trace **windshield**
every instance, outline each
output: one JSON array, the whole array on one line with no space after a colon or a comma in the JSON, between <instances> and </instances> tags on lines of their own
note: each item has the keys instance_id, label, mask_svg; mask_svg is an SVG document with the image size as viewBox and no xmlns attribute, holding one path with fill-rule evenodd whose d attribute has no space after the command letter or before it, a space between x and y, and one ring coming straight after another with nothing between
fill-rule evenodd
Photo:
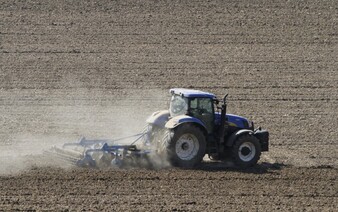
<instances>
[{"instance_id":1,"label":"windshield","mask_svg":"<svg viewBox=\"0 0 338 212\"><path fill-rule=\"evenodd\" d=\"M187 98L182 97L178 95L174 95L171 97L170 108L170 113L171 117L177 116L179 115L183 115L187 113L188 107L188 102Z\"/></svg>"}]
</instances>

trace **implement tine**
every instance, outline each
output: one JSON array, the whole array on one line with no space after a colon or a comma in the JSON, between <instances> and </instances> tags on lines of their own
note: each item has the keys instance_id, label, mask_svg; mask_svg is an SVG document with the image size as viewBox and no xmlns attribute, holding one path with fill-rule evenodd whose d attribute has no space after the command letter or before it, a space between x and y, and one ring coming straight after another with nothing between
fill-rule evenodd
<instances>
[{"instance_id":1,"label":"implement tine","mask_svg":"<svg viewBox=\"0 0 338 212\"><path fill-rule=\"evenodd\" d=\"M52 156L56 159L66 162L70 163L72 165L76 165L76 164L79 159L63 154L55 152L49 151L44 151L43 154L47 156Z\"/></svg>"}]
</instances>

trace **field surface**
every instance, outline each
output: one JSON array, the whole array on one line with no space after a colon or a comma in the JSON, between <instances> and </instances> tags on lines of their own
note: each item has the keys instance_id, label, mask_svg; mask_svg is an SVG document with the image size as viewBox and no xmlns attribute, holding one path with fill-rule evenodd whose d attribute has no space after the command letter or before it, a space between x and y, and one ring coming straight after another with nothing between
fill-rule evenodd
<instances>
[{"instance_id":1,"label":"field surface","mask_svg":"<svg viewBox=\"0 0 338 212\"><path fill-rule=\"evenodd\" d=\"M337 211L338 200L338 1L162 1L43 1L0 1L0 210L49 210L188 211L225 211L229 210L250 211L256 210L265 211L275 210L290 211ZM150 171L145 168L96 170L65 167L61 164L38 160L42 151L56 145L76 140L83 136L90 138L114 138L136 133L145 126L145 119L155 111L168 108L168 88L181 87L210 91L220 97L225 93L229 93L227 112L247 117L270 132L271 147L269 152L263 154L257 166L247 170L242 170L226 164L206 161L194 171L168 167Z\"/></svg>"}]
</instances>

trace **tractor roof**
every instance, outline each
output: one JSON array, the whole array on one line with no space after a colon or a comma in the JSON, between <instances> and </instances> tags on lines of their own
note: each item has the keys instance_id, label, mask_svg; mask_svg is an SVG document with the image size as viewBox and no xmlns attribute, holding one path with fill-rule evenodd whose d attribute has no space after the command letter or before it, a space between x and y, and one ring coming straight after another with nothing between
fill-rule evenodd
<instances>
[{"instance_id":1,"label":"tractor roof","mask_svg":"<svg viewBox=\"0 0 338 212\"><path fill-rule=\"evenodd\" d=\"M184 97L199 98L216 98L216 96L214 94L197 90L188 89L180 88L172 88L174 89L170 89L170 93L179 95L183 95Z\"/></svg>"}]
</instances>

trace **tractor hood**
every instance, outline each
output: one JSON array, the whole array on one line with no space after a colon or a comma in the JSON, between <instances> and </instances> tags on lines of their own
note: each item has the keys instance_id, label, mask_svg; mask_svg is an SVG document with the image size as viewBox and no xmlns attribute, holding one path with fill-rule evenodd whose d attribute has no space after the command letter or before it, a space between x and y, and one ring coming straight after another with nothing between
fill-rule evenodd
<instances>
[{"instance_id":1,"label":"tractor hood","mask_svg":"<svg viewBox=\"0 0 338 212\"><path fill-rule=\"evenodd\" d=\"M235 127L243 129L248 129L252 128L252 122L247 119L244 117L232 114L226 114L227 120L229 124L230 127ZM217 112L216 114L215 112L215 124L218 125L220 124L221 118L221 114Z\"/></svg>"}]
</instances>

